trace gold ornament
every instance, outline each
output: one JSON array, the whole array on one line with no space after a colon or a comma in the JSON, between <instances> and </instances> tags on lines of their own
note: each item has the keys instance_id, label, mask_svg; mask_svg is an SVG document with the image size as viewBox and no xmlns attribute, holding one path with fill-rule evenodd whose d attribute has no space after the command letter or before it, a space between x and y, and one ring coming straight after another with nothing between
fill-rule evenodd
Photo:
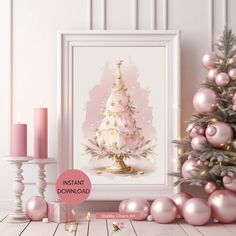
<instances>
[{"instance_id":1,"label":"gold ornament","mask_svg":"<svg viewBox=\"0 0 236 236\"><path fill-rule=\"evenodd\" d=\"M232 142L232 145L235 150L236 148L236 140L235 138Z\"/></svg>"},{"instance_id":2,"label":"gold ornament","mask_svg":"<svg viewBox=\"0 0 236 236\"><path fill-rule=\"evenodd\" d=\"M181 156L185 153L184 152L183 148L179 148L178 151L178 155Z\"/></svg>"},{"instance_id":3,"label":"gold ornament","mask_svg":"<svg viewBox=\"0 0 236 236\"><path fill-rule=\"evenodd\" d=\"M234 149L233 145L229 144L224 146L224 150L229 151L233 151Z\"/></svg>"}]
</instances>

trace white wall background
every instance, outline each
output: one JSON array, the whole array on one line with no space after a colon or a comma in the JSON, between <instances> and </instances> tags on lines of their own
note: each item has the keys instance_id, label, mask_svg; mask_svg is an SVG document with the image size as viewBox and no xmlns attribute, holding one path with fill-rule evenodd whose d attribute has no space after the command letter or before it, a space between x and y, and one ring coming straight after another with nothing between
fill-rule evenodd
<instances>
[{"instance_id":1,"label":"white wall background","mask_svg":"<svg viewBox=\"0 0 236 236\"><path fill-rule=\"evenodd\" d=\"M0 178L1 182L0 199L0 207L6 207L13 202L12 188L13 168L2 159L9 153L10 123L16 120L18 111L21 113L21 121L28 123L28 132L29 155L33 152L33 108L39 106L39 101L41 96L44 105L49 109L49 155L55 158L57 153L56 132L57 123L56 108L56 87L57 81L56 70L56 35L58 30L86 30L90 29L129 30L140 29L144 30L157 29L181 29L182 91L182 134L185 134L184 120L188 119L193 111L191 100L198 85L205 77L206 73L201 65L201 58L204 53L210 51L213 47L213 42L226 24L236 33L235 14L236 0L0 0L0 7L0 140ZM26 187L24 200L37 193L34 183L37 175L36 166L24 166ZM47 167L49 185L46 195L49 200L55 198L53 185L56 175L56 166ZM116 205L111 202L105 204L105 210L109 207L115 209ZM94 202L90 207L102 208L104 205ZM194 189L187 188L187 191L194 192Z\"/></svg>"}]
</instances>

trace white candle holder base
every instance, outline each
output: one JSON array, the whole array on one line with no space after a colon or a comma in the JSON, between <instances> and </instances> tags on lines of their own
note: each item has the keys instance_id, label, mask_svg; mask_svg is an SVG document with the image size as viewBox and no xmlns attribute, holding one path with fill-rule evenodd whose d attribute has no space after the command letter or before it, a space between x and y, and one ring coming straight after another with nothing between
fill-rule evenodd
<instances>
[{"instance_id":1,"label":"white candle holder base","mask_svg":"<svg viewBox=\"0 0 236 236\"><path fill-rule=\"evenodd\" d=\"M23 210L22 205L22 200L21 198L23 194L24 189L24 185L23 181L24 179L22 175L23 169L22 171L22 167L23 163L25 163L31 160L32 160L32 158L27 156L17 157L19 156L10 156L5 158L6 161L10 162L10 164L14 165L16 168L15 174L13 187L15 198L15 207L14 212L9 215L7 219L9 223L21 223L28 222L29 220Z\"/></svg>"},{"instance_id":2,"label":"white candle holder base","mask_svg":"<svg viewBox=\"0 0 236 236\"><path fill-rule=\"evenodd\" d=\"M45 179L46 179L45 169L45 165L52 164L56 163L56 159L53 158L39 159L34 158L34 159L29 162L28 164L34 164L38 165L39 170L38 175L38 179L37 183L38 193L41 197L45 198L44 192L46 191L47 183Z\"/></svg>"}]
</instances>

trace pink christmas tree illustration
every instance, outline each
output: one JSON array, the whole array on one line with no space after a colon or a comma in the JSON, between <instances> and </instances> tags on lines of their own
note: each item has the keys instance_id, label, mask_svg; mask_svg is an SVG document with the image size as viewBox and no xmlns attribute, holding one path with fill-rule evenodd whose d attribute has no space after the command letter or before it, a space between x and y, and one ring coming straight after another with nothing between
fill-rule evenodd
<instances>
[{"instance_id":1,"label":"pink christmas tree illustration","mask_svg":"<svg viewBox=\"0 0 236 236\"><path fill-rule=\"evenodd\" d=\"M131 100L131 98L128 94L122 75L121 71L122 59L117 64L118 69L117 74L112 85L111 92L106 102L103 114L103 118L100 124L96 130L94 138L87 140L90 142L85 147L87 153L92 157L97 159L106 158L114 158L114 163L106 168L107 171L117 173L123 173L132 172L133 168L125 164L124 160L127 158L135 158L137 159L146 158L153 153L154 146L151 144L151 140L146 140L142 132L142 128L138 126L135 117L135 106Z\"/></svg>"}]
</instances>

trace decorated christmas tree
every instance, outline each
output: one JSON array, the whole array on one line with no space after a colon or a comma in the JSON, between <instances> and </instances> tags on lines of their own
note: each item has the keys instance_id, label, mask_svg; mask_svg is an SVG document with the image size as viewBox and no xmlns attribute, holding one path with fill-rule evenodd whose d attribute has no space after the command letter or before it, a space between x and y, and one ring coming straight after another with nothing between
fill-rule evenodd
<instances>
[{"instance_id":1,"label":"decorated christmas tree","mask_svg":"<svg viewBox=\"0 0 236 236\"><path fill-rule=\"evenodd\" d=\"M181 173L173 173L171 174L180 178L175 184L186 183L192 185L205 186L206 193L211 193L217 189L224 188L231 190L236 191L236 36L230 31L226 27L223 34L215 45L219 52L211 52L203 56L202 61L203 65L208 71L207 79L202 83L199 89L194 96L193 101L193 106L197 113L193 114L188 123L187 130L187 137L179 141L173 141L179 146L179 155L183 163L182 169Z\"/></svg>"},{"instance_id":2,"label":"decorated christmas tree","mask_svg":"<svg viewBox=\"0 0 236 236\"><path fill-rule=\"evenodd\" d=\"M118 70L112 85L110 96L108 97L103 114L103 118L98 128L96 129L94 138L87 141L89 141L85 148L86 152L93 158L99 159L104 158L110 158L114 159L113 165L105 167L107 171L117 173L123 173L132 172L133 168L125 164L124 160L128 158L134 158L138 159L145 158L152 154L153 148L151 144L151 140L146 140L142 133L142 128L138 127L135 117L135 107L131 100L124 82L121 71L122 59L117 64Z\"/></svg>"}]
</instances>

